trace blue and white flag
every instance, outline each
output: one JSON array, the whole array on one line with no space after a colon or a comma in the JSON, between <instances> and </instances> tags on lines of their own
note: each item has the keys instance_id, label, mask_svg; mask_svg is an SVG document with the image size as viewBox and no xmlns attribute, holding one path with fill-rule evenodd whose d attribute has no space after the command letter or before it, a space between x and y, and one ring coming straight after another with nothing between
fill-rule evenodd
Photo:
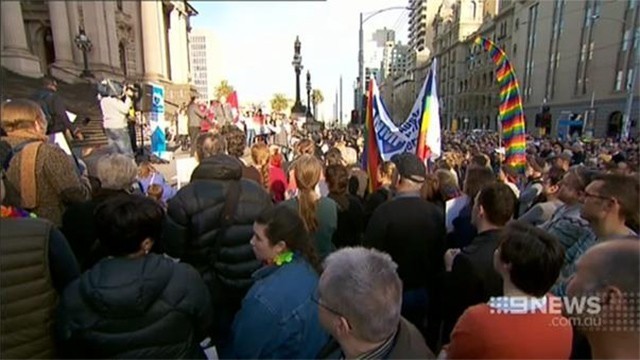
<instances>
[{"instance_id":1,"label":"blue and white flag","mask_svg":"<svg viewBox=\"0 0 640 360\"><path fill-rule=\"evenodd\" d=\"M373 80L373 125L375 129L376 137L382 160L389 161L394 155L406 152L415 153L418 147L418 138L420 134L420 129L425 112L432 112L433 109L427 109L429 95L435 96L437 101L437 94L431 94L428 88L429 80L432 76L431 72L425 79L419 94L407 119L399 126L395 125L392 121L382 100L378 89L378 85ZM439 146L438 149L431 150L439 155ZM439 128L440 123L434 121L434 124ZM439 116L435 116L439 121Z\"/></svg>"},{"instance_id":2,"label":"blue and white flag","mask_svg":"<svg viewBox=\"0 0 640 360\"><path fill-rule=\"evenodd\" d=\"M381 158L385 161L389 161L394 155L406 152L415 152L418 136L420 124L420 117L410 118L398 127L392 122L387 110L379 94L379 90L374 79L373 82L373 102L372 100L373 120L377 143Z\"/></svg>"}]
</instances>

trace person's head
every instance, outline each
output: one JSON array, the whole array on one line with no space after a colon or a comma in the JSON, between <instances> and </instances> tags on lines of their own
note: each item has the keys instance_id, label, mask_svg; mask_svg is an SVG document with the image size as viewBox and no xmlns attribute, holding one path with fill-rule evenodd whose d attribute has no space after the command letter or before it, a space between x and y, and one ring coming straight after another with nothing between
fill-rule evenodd
<instances>
[{"instance_id":1,"label":"person's head","mask_svg":"<svg viewBox=\"0 0 640 360\"><path fill-rule=\"evenodd\" d=\"M439 184L438 177L434 174L426 174L425 181L421 189L421 197L428 201L436 201L441 200L441 194L439 190Z\"/></svg>"},{"instance_id":2,"label":"person's head","mask_svg":"<svg viewBox=\"0 0 640 360\"><path fill-rule=\"evenodd\" d=\"M398 176L396 187L399 192L405 191L410 192L418 192L421 190L422 186L426 179L426 168L424 164L415 154L409 153L403 153L393 159L396 165Z\"/></svg>"},{"instance_id":3,"label":"person's head","mask_svg":"<svg viewBox=\"0 0 640 360\"><path fill-rule=\"evenodd\" d=\"M227 150L228 154L234 157L239 158L243 158L246 146L246 137L245 132L234 126L226 128L223 132L227 145Z\"/></svg>"},{"instance_id":4,"label":"person's head","mask_svg":"<svg viewBox=\"0 0 640 360\"><path fill-rule=\"evenodd\" d=\"M268 264L273 264L275 259L281 254L289 251L300 253L318 272L322 271L309 235L302 219L296 211L286 206L281 205L267 209L260 214L256 219L253 226L253 236L250 242L257 259Z\"/></svg>"},{"instance_id":5,"label":"person's head","mask_svg":"<svg viewBox=\"0 0 640 360\"><path fill-rule=\"evenodd\" d=\"M43 87L49 90L56 92L58 89L58 83L56 79L52 77L46 76L45 76L42 81Z\"/></svg>"},{"instance_id":6,"label":"person's head","mask_svg":"<svg viewBox=\"0 0 640 360\"><path fill-rule=\"evenodd\" d=\"M439 169L434 173L438 179L439 187L439 191L441 194L443 200L446 201L459 196L460 192L458 182L454 174L451 170L443 169Z\"/></svg>"},{"instance_id":7,"label":"person's head","mask_svg":"<svg viewBox=\"0 0 640 360\"><path fill-rule=\"evenodd\" d=\"M555 166L562 168L566 170L569 169L571 163L572 157L569 153L565 152L563 152L560 154L555 156L553 159L552 165Z\"/></svg>"},{"instance_id":8,"label":"person's head","mask_svg":"<svg viewBox=\"0 0 640 360\"><path fill-rule=\"evenodd\" d=\"M581 200L583 191L590 182L594 174L584 167L580 166L576 166L571 168L564 176L559 184L560 188L558 192L558 199L569 205L577 203Z\"/></svg>"},{"instance_id":9,"label":"person's head","mask_svg":"<svg viewBox=\"0 0 640 360\"><path fill-rule=\"evenodd\" d=\"M318 304L319 318L322 327L337 340L343 349L358 344L376 344L388 338L396 331L401 318L402 294L402 283L397 273L397 266L388 254L373 249L347 247L334 252L327 257L324 263L324 270L319 281L316 300Z\"/></svg>"},{"instance_id":10,"label":"person's head","mask_svg":"<svg viewBox=\"0 0 640 360\"><path fill-rule=\"evenodd\" d=\"M557 197L558 192L560 188L559 184L567 172L561 167L556 166L552 166L549 170L543 177L543 192L547 199L554 197Z\"/></svg>"},{"instance_id":11,"label":"person's head","mask_svg":"<svg viewBox=\"0 0 640 360\"><path fill-rule=\"evenodd\" d=\"M157 173L157 171L149 161L144 161L139 164L138 169L138 176L141 180L142 179L149 177L152 173Z\"/></svg>"},{"instance_id":12,"label":"person's head","mask_svg":"<svg viewBox=\"0 0 640 360\"><path fill-rule=\"evenodd\" d=\"M135 255L140 256L146 254L152 249L154 242L160 239L165 212L160 205L152 199L137 195L121 195L108 199L99 205L95 211L96 233L101 244L105 249L108 255L118 257L131 256Z\"/></svg>"},{"instance_id":13,"label":"person's head","mask_svg":"<svg viewBox=\"0 0 640 360\"><path fill-rule=\"evenodd\" d=\"M325 177L329 191L329 197L336 201L340 209L345 210L349 207L348 191L349 179L349 173L346 167L340 164L335 164L333 165L327 165L325 172Z\"/></svg>"},{"instance_id":14,"label":"person's head","mask_svg":"<svg viewBox=\"0 0 640 360\"><path fill-rule=\"evenodd\" d=\"M469 167L485 167L490 168L490 160L486 155L482 154L477 154L472 157L470 161Z\"/></svg>"},{"instance_id":15,"label":"person's head","mask_svg":"<svg viewBox=\"0 0 640 360\"><path fill-rule=\"evenodd\" d=\"M526 158L526 162L525 175L530 178L536 178L541 177L544 171L545 161L541 158L534 155L528 155Z\"/></svg>"},{"instance_id":16,"label":"person's head","mask_svg":"<svg viewBox=\"0 0 640 360\"><path fill-rule=\"evenodd\" d=\"M9 135L17 131L24 131L33 133L39 135L44 135L47 127L47 120L41 108L36 102L25 99L18 99L8 102L3 102L0 115L1 117L0 127Z\"/></svg>"},{"instance_id":17,"label":"person's head","mask_svg":"<svg viewBox=\"0 0 640 360\"><path fill-rule=\"evenodd\" d=\"M310 233L315 233L318 227L318 221L316 216L317 200L315 197L315 188L319 182L322 174L323 168L321 162L314 156L305 154L297 159L294 166L294 171L296 183L299 191L298 198L299 208L300 214L307 228Z\"/></svg>"},{"instance_id":18,"label":"person's head","mask_svg":"<svg viewBox=\"0 0 640 360\"><path fill-rule=\"evenodd\" d=\"M558 155L560 154L564 151L564 147L562 143L558 142L555 142L553 146L553 150L554 154Z\"/></svg>"},{"instance_id":19,"label":"person's head","mask_svg":"<svg viewBox=\"0 0 640 360\"><path fill-rule=\"evenodd\" d=\"M480 190L485 186L496 181L496 177L494 173L491 169L485 167L485 168L476 167L474 168L470 168L467 170L463 186L463 191L469 198L474 199Z\"/></svg>"},{"instance_id":20,"label":"person's head","mask_svg":"<svg viewBox=\"0 0 640 360\"><path fill-rule=\"evenodd\" d=\"M315 155L316 149L315 151L316 146L315 145L311 139L303 139L296 143L294 147L294 153L296 157L298 157L306 154L309 155Z\"/></svg>"},{"instance_id":21,"label":"person's head","mask_svg":"<svg viewBox=\"0 0 640 360\"><path fill-rule=\"evenodd\" d=\"M626 223L632 227L637 227L640 220L638 210L640 206L640 184L637 177L615 174L602 174L595 177L593 181L587 186L583 194L584 204L581 210L581 215L585 220L589 221L594 229L601 230Z\"/></svg>"},{"instance_id":22,"label":"person's head","mask_svg":"<svg viewBox=\"0 0 640 360\"><path fill-rule=\"evenodd\" d=\"M384 161L379 165L378 172L378 180L381 186L390 186L395 183L395 181L397 174L397 169L395 163L391 161Z\"/></svg>"},{"instance_id":23,"label":"person's head","mask_svg":"<svg viewBox=\"0 0 640 360\"><path fill-rule=\"evenodd\" d=\"M263 143L255 143L251 148L251 156L252 160L255 165L260 171L262 180L262 184L265 189L269 189L270 181L269 173L270 159L270 151L267 145Z\"/></svg>"},{"instance_id":24,"label":"person's head","mask_svg":"<svg viewBox=\"0 0 640 360\"><path fill-rule=\"evenodd\" d=\"M225 154L227 147L227 142L224 136L217 134L208 133L204 133L199 135L196 141L196 157L200 163L203 160L218 154Z\"/></svg>"},{"instance_id":25,"label":"person's head","mask_svg":"<svg viewBox=\"0 0 640 360\"><path fill-rule=\"evenodd\" d=\"M638 317L640 310L639 292L640 276L640 242L636 239L628 239L626 240L613 240L601 242L588 249L577 261L575 274L569 281L567 288L567 294L570 298L579 297L596 297L600 305L600 311L593 314L570 314L579 317L587 316L592 317L591 326L577 326L579 331L585 333L588 337L608 334L612 336L619 337L625 333L635 340L629 344L637 349L637 342L640 323ZM629 325L613 327L613 319L629 319ZM609 321L601 321L605 318Z\"/></svg>"},{"instance_id":26,"label":"person's head","mask_svg":"<svg viewBox=\"0 0 640 360\"><path fill-rule=\"evenodd\" d=\"M137 167L134 160L132 158L122 154L110 154L102 157L98 160L96 168L96 175L100 182L102 188L113 190L129 190L136 181L137 173Z\"/></svg>"},{"instance_id":27,"label":"person's head","mask_svg":"<svg viewBox=\"0 0 640 360\"><path fill-rule=\"evenodd\" d=\"M500 182L494 182L482 188L475 198L472 210L472 224L480 231L488 227L503 227L514 215L517 204L517 200L511 188L505 184Z\"/></svg>"},{"instance_id":28,"label":"person's head","mask_svg":"<svg viewBox=\"0 0 640 360\"><path fill-rule=\"evenodd\" d=\"M493 261L495 270L500 274L504 282L512 285L521 291L531 296L538 297L544 296L555 283L559 275L564 262L564 249L560 242L553 236L544 231L526 223L518 221L513 221L504 227L500 235L500 244L494 253Z\"/></svg>"},{"instance_id":29,"label":"person's head","mask_svg":"<svg viewBox=\"0 0 640 360\"><path fill-rule=\"evenodd\" d=\"M156 184L150 184L147 190L147 196L152 199L156 201L161 202L162 201L162 197L164 193L164 189L163 189L162 185Z\"/></svg>"},{"instance_id":30,"label":"person's head","mask_svg":"<svg viewBox=\"0 0 640 360\"><path fill-rule=\"evenodd\" d=\"M191 104L195 102L196 98L196 96L191 96L190 99L189 104Z\"/></svg>"},{"instance_id":31,"label":"person's head","mask_svg":"<svg viewBox=\"0 0 640 360\"><path fill-rule=\"evenodd\" d=\"M344 163L340 149L339 149L335 147L329 149L325 155L325 163L327 166L332 165L343 165Z\"/></svg>"}]
</instances>

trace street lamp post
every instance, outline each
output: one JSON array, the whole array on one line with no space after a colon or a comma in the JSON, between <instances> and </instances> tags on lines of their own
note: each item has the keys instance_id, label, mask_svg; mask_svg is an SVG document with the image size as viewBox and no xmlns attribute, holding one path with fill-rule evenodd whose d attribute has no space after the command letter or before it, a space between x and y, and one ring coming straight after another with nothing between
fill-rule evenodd
<instances>
[{"instance_id":1,"label":"street lamp post","mask_svg":"<svg viewBox=\"0 0 640 360\"><path fill-rule=\"evenodd\" d=\"M292 65L294 68L296 79L296 98L293 106L291 110L292 114L299 114L301 115L303 107L300 100L300 74L303 68L302 63L302 58L300 53L301 49L301 42L297 36L294 45L294 55Z\"/></svg>"},{"instance_id":2,"label":"street lamp post","mask_svg":"<svg viewBox=\"0 0 640 360\"><path fill-rule=\"evenodd\" d=\"M309 71L308 69L306 76L307 82L306 80L307 101L307 109L306 113L307 121L309 121L314 118L311 109L311 93L312 89L311 80L311 76Z\"/></svg>"},{"instance_id":3,"label":"street lamp post","mask_svg":"<svg viewBox=\"0 0 640 360\"><path fill-rule=\"evenodd\" d=\"M366 83L364 67L364 41L363 24L370 19L375 16L381 13L393 10L410 10L410 7L396 6L382 9L372 12L366 15L362 13L359 14L359 43L358 62L359 66L358 77L358 101L356 101L357 107L361 111L363 103L362 100L366 90Z\"/></svg>"},{"instance_id":4,"label":"street lamp post","mask_svg":"<svg viewBox=\"0 0 640 360\"><path fill-rule=\"evenodd\" d=\"M84 29L81 25L79 28L79 34L74 38L75 43L79 50L81 50L83 54L83 58L84 68L81 74L81 77L86 78L94 78L93 74L89 71L88 64L88 54L92 49L92 45L91 41L86 34Z\"/></svg>"}]
</instances>

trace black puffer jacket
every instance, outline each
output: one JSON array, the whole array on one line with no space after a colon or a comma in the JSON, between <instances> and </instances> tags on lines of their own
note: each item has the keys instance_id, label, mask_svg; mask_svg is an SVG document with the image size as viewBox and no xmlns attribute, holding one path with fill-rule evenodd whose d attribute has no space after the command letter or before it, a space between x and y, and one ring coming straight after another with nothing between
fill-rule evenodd
<instances>
[{"instance_id":1,"label":"black puffer jacket","mask_svg":"<svg viewBox=\"0 0 640 360\"><path fill-rule=\"evenodd\" d=\"M199 274L190 266L176 262L161 255L150 254L140 258L108 258L102 260L67 287L60 302L56 328L56 333L63 357L96 358L205 358L199 344L208 331L212 316L209 294Z\"/></svg>"},{"instance_id":2,"label":"black puffer jacket","mask_svg":"<svg viewBox=\"0 0 640 360\"><path fill-rule=\"evenodd\" d=\"M261 265L254 255L250 241L253 235L253 223L261 212L272 206L270 195L256 182L242 178L242 165L240 161L227 155L217 155L202 161L192 174L191 183L184 187L168 203L168 214L166 226L164 230L164 246L168 254L194 266L202 275L211 292L215 316L227 317L226 323L218 330L224 333L245 294L253 283L251 276ZM232 224L220 237L221 218L230 183L240 181L240 194Z\"/></svg>"}]
</instances>

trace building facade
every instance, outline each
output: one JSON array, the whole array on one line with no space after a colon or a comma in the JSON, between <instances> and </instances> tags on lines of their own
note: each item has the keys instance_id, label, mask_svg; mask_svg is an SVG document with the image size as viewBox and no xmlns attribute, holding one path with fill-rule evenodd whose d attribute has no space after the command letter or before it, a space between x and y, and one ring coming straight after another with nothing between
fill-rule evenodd
<instances>
[{"instance_id":1,"label":"building facade","mask_svg":"<svg viewBox=\"0 0 640 360\"><path fill-rule=\"evenodd\" d=\"M218 44L213 32L203 29L193 29L189 35L189 49L192 75L192 83L197 90L199 99L208 101L214 100L215 94L215 87L219 84L222 79L222 66L221 53L218 48Z\"/></svg>"},{"instance_id":2,"label":"building facade","mask_svg":"<svg viewBox=\"0 0 640 360\"><path fill-rule=\"evenodd\" d=\"M83 31L93 44L87 55L88 68L96 80L107 78L122 80L155 82L164 86L168 107L188 98L191 91L188 49L189 18L198 12L186 1L57 1L28 0L24 1L2 1L2 66L22 75L36 78L48 74L67 82L85 81L79 77L84 65L83 53L76 45L76 38Z\"/></svg>"},{"instance_id":3,"label":"building facade","mask_svg":"<svg viewBox=\"0 0 640 360\"><path fill-rule=\"evenodd\" d=\"M634 54L640 45L640 5L637 0L612 1L591 0L578 2L565 0L545 1L514 1L514 14L513 40L517 47L517 55L513 58L520 83L528 129L535 129L535 115L540 112L542 106L548 106L552 116L552 133L557 131L558 120L571 114L577 114L587 119L587 128L597 137L615 137L620 134L623 114L626 107L631 81L638 76L638 62ZM638 88L636 87L634 95L635 110L631 112L632 134L637 134L638 108Z\"/></svg>"},{"instance_id":4,"label":"building facade","mask_svg":"<svg viewBox=\"0 0 640 360\"><path fill-rule=\"evenodd\" d=\"M486 1L474 7L472 1L460 0L449 9L443 8L433 24L436 34L434 42L435 55L438 59L439 92L443 127L454 129L498 129L499 96L495 76L495 67L487 52L473 44L477 35L490 39L506 52L518 76L528 132L535 133L535 118L547 106L552 117L552 133L556 135L560 119L578 116L586 120L585 130L597 137L619 136L632 80L637 77L638 61L634 54L640 43L640 6L636 0L610 2L597 0L580 1L556 0L551 1L531 0L516 0ZM637 134L638 111L631 111L632 134ZM638 87L633 94L636 110L638 107ZM425 72L416 75L416 83L423 81ZM481 20L473 16L474 10L483 14ZM491 7L479 9L482 5Z\"/></svg>"}]
</instances>

